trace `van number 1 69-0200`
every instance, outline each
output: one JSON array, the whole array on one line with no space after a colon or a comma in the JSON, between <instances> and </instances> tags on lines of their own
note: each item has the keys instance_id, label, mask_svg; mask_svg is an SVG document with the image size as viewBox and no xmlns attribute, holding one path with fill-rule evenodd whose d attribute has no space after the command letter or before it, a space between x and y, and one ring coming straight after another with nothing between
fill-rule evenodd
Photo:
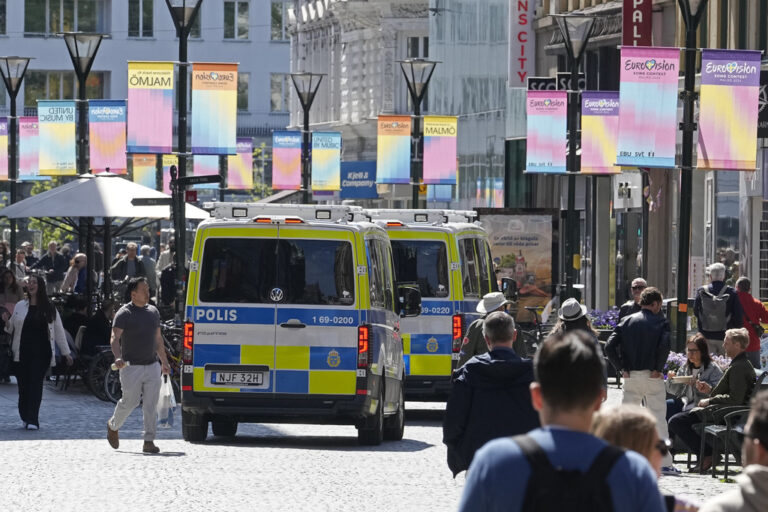
<instances>
[{"instance_id":1,"label":"van number 1 69-0200","mask_svg":"<svg viewBox=\"0 0 768 512\"><path fill-rule=\"evenodd\" d=\"M353 316L313 316L312 319L314 324L327 325L353 325L355 320Z\"/></svg>"}]
</instances>

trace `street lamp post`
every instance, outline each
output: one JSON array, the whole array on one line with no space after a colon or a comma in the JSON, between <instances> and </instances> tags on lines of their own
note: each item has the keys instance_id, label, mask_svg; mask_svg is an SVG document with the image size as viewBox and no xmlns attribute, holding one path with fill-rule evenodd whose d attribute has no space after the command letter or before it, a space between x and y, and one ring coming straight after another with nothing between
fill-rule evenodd
<instances>
[{"instance_id":1,"label":"street lamp post","mask_svg":"<svg viewBox=\"0 0 768 512\"><path fill-rule=\"evenodd\" d=\"M290 74L291 78L299 99L303 112L303 131L302 154L302 184L303 194L302 201L305 205L309 203L309 193L311 178L310 144L311 144L309 122L310 118L309 115L311 107L324 74L320 74L304 72Z\"/></svg>"},{"instance_id":2,"label":"street lamp post","mask_svg":"<svg viewBox=\"0 0 768 512\"><path fill-rule=\"evenodd\" d=\"M570 74L570 87L568 105L568 187L567 210L565 234L565 255L566 281L565 298L574 297L575 270L581 265L578 260L580 256L579 243L579 222L575 208L575 192L576 184L575 177L580 171L580 162L577 155L580 102L580 94L578 84L578 72L580 63L592 32L595 20L594 16L572 14L554 16L564 41L568 59Z\"/></svg>"},{"instance_id":3,"label":"street lamp post","mask_svg":"<svg viewBox=\"0 0 768 512\"><path fill-rule=\"evenodd\" d=\"M5 86L10 97L10 116L8 128L9 134L9 165L8 169L10 189L10 203L14 204L17 199L18 159L18 149L17 142L18 124L16 98L31 58L21 57L0 57L0 70ZM11 254L15 259L16 245L16 219L10 219L10 234Z\"/></svg>"},{"instance_id":4,"label":"street lamp post","mask_svg":"<svg viewBox=\"0 0 768 512\"><path fill-rule=\"evenodd\" d=\"M676 332L676 343L678 347L686 338L687 327L688 283L691 221L693 141L693 134L696 129L694 118L695 89L696 57L697 49L696 32L708 0L678 0L686 30L685 34L684 73L684 89L680 96L683 103L683 117L680 126L682 133L682 147L680 180L681 194L679 211L677 285L678 306Z\"/></svg>"},{"instance_id":5,"label":"street lamp post","mask_svg":"<svg viewBox=\"0 0 768 512\"><path fill-rule=\"evenodd\" d=\"M418 208L419 190L423 169L423 140L421 122L421 103L426 93L431 77L438 62L421 58L409 58L399 62L406 81L414 112L412 124L412 139L413 147L411 161L412 201L413 208Z\"/></svg>"}]
</instances>

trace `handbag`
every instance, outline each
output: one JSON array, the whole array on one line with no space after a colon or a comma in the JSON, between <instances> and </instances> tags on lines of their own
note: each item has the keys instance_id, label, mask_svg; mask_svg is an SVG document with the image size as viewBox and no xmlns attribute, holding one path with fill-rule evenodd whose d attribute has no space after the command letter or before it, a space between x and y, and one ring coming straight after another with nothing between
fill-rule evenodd
<instances>
[{"instance_id":1,"label":"handbag","mask_svg":"<svg viewBox=\"0 0 768 512\"><path fill-rule=\"evenodd\" d=\"M161 385L157 404L158 426L162 428L169 428L173 427L174 421L174 414L176 406L176 403L171 382L168 375L163 375L163 381Z\"/></svg>"},{"instance_id":2,"label":"handbag","mask_svg":"<svg viewBox=\"0 0 768 512\"><path fill-rule=\"evenodd\" d=\"M765 329L758 323L754 323L748 320L749 323L753 328L756 333L757 337L760 338L765 333Z\"/></svg>"}]
</instances>

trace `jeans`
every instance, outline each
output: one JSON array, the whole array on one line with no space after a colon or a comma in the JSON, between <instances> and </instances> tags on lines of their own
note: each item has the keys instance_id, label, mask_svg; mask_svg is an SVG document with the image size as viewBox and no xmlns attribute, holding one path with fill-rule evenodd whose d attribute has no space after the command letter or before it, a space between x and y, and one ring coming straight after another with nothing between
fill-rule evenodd
<instances>
[{"instance_id":1,"label":"jeans","mask_svg":"<svg viewBox=\"0 0 768 512\"><path fill-rule=\"evenodd\" d=\"M144 441L154 441L156 435L157 413L156 409L162 380L160 364L156 362L150 365L131 365L120 370L120 379L122 390L122 398L118 401L113 415L108 422L111 430L119 430L133 410L138 406L139 402L143 399L142 406L143 413Z\"/></svg>"},{"instance_id":2,"label":"jeans","mask_svg":"<svg viewBox=\"0 0 768 512\"><path fill-rule=\"evenodd\" d=\"M671 417L680 412L682 412L683 408L683 401L679 398L666 399L666 417L667 423Z\"/></svg>"},{"instance_id":3,"label":"jeans","mask_svg":"<svg viewBox=\"0 0 768 512\"><path fill-rule=\"evenodd\" d=\"M701 435L692 428L695 425L703 422L696 412L690 411L685 411L674 415L669 421L669 430L675 435L682 439L692 453L697 453L701 445ZM712 456L712 447L707 443L704 448L704 456Z\"/></svg>"},{"instance_id":4,"label":"jeans","mask_svg":"<svg viewBox=\"0 0 768 512\"><path fill-rule=\"evenodd\" d=\"M757 370L761 369L760 358L760 351L758 350L756 351L749 351L745 352L747 358L753 366Z\"/></svg>"},{"instance_id":5,"label":"jeans","mask_svg":"<svg viewBox=\"0 0 768 512\"><path fill-rule=\"evenodd\" d=\"M630 376L624 379L622 404L631 404L641 406L644 398L646 407L653 415L656 419L658 435L662 439L668 439L669 437L666 416L667 409L665 384L663 378L650 378L650 370L640 370L638 371L630 371ZM672 466L672 456L668 454L664 457L663 466Z\"/></svg>"}]
</instances>

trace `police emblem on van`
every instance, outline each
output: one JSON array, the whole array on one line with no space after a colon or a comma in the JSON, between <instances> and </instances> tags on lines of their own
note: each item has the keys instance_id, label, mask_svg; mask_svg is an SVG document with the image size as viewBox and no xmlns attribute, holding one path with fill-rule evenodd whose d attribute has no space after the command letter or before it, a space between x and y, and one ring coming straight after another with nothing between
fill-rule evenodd
<instances>
[{"instance_id":1,"label":"police emblem on van","mask_svg":"<svg viewBox=\"0 0 768 512\"><path fill-rule=\"evenodd\" d=\"M340 355L336 350L332 350L328 353L327 362L327 363L330 367L335 368L339 366L340 364Z\"/></svg>"},{"instance_id":2,"label":"police emblem on van","mask_svg":"<svg viewBox=\"0 0 768 512\"><path fill-rule=\"evenodd\" d=\"M426 348L428 352L433 353L437 352L437 351L439 347L436 338L432 337L427 340Z\"/></svg>"},{"instance_id":3,"label":"police emblem on van","mask_svg":"<svg viewBox=\"0 0 768 512\"><path fill-rule=\"evenodd\" d=\"M270 299L274 302L279 302L283 300L284 296L282 289L278 288L273 288L270 292Z\"/></svg>"}]
</instances>

